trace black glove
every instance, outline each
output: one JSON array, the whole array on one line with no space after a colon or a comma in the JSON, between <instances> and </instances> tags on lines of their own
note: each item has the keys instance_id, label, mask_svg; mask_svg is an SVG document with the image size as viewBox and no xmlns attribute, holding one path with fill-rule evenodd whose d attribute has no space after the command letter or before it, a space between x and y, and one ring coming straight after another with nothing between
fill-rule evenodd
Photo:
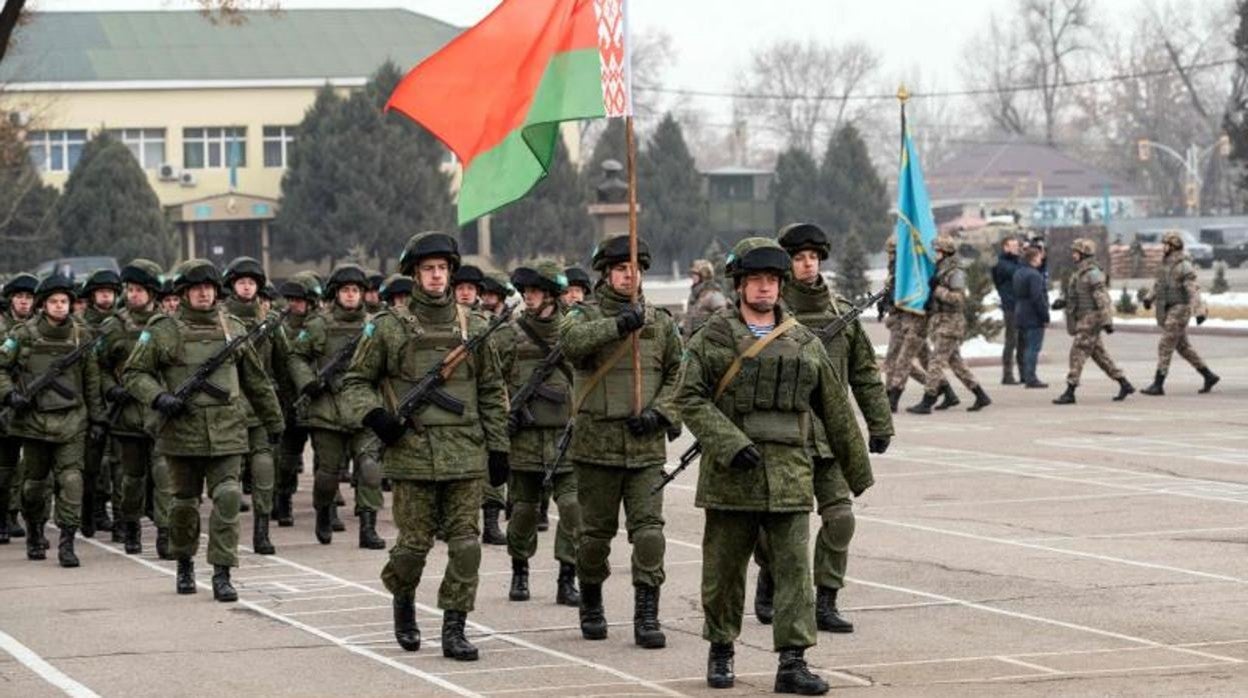
<instances>
[{"instance_id":1,"label":"black glove","mask_svg":"<svg viewBox=\"0 0 1248 698\"><path fill-rule=\"evenodd\" d=\"M116 404L129 399L129 395L124 386L120 384L115 384L107 390L104 397L108 402Z\"/></svg>"},{"instance_id":2,"label":"black glove","mask_svg":"<svg viewBox=\"0 0 1248 698\"><path fill-rule=\"evenodd\" d=\"M1067 301L1063 298L1056 299L1051 305L1051 310L1060 310L1064 309L1067 305Z\"/></svg>"},{"instance_id":3,"label":"black glove","mask_svg":"<svg viewBox=\"0 0 1248 698\"><path fill-rule=\"evenodd\" d=\"M108 432L108 425L101 422L94 422L94 421L89 424L88 431L88 436L91 441L96 442L103 441Z\"/></svg>"},{"instance_id":4,"label":"black glove","mask_svg":"<svg viewBox=\"0 0 1248 698\"><path fill-rule=\"evenodd\" d=\"M367 413L362 421L363 425L373 431L385 445L390 446L396 443L404 436L406 429L402 423L384 408L378 407Z\"/></svg>"},{"instance_id":5,"label":"black glove","mask_svg":"<svg viewBox=\"0 0 1248 698\"><path fill-rule=\"evenodd\" d=\"M884 454L888 448L891 442L891 437L887 435L870 436L868 443L869 452L873 454Z\"/></svg>"},{"instance_id":6,"label":"black glove","mask_svg":"<svg viewBox=\"0 0 1248 698\"><path fill-rule=\"evenodd\" d=\"M617 332L621 337L642 328L645 320L644 309L639 306L628 306L621 312L616 317Z\"/></svg>"},{"instance_id":7,"label":"black glove","mask_svg":"<svg viewBox=\"0 0 1248 698\"><path fill-rule=\"evenodd\" d=\"M1203 324L1206 320L1207 316L1202 314L1196 316L1196 322L1198 326Z\"/></svg>"},{"instance_id":8,"label":"black glove","mask_svg":"<svg viewBox=\"0 0 1248 698\"><path fill-rule=\"evenodd\" d=\"M184 411L186 406L183 400L172 394L166 392L158 395L152 403L151 407L167 418L171 418Z\"/></svg>"},{"instance_id":9,"label":"black glove","mask_svg":"<svg viewBox=\"0 0 1248 698\"><path fill-rule=\"evenodd\" d=\"M1107 324L1109 325L1106 325L1104 330L1106 334L1113 334L1114 332L1114 326L1111 324Z\"/></svg>"},{"instance_id":10,"label":"black glove","mask_svg":"<svg viewBox=\"0 0 1248 698\"><path fill-rule=\"evenodd\" d=\"M488 451L488 479L490 486L495 487L501 486L507 482L509 471L509 456L507 452L497 451Z\"/></svg>"},{"instance_id":11,"label":"black glove","mask_svg":"<svg viewBox=\"0 0 1248 698\"><path fill-rule=\"evenodd\" d=\"M629 430L634 436L639 437L666 428L669 424L668 420L652 408L644 408L639 415L631 416L626 419L626 425Z\"/></svg>"},{"instance_id":12,"label":"black glove","mask_svg":"<svg viewBox=\"0 0 1248 698\"><path fill-rule=\"evenodd\" d=\"M733 458L730 464L730 467L737 470L749 470L763 465L763 456L754 444L749 444L738 451Z\"/></svg>"},{"instance_id":13,"label":"black glove","mask_svg":"<svg viewBox=\"0 0 1248 698\"><path fill-rule=\"evenodd\" d=\"M31 406L31 402L29 398L18 390L13 390L4 397L4 404L17 412L21 412L27 409Z\"/></svg>"}]
</instances>

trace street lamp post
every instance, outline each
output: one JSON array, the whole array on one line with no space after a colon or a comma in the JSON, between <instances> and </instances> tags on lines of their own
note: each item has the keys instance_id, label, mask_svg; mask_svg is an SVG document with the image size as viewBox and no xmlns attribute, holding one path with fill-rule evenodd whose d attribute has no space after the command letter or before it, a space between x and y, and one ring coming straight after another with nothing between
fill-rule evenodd
<instances>
[{"instance_id":1,"label":"street lamp post","mask_svg":"<svg viewBox=\"0 0 1248 698\"><path fill-rule=\"evenodd\" d=\"M1196 144L1189 145L1185 153L1180 153L1174 148L1143 137L1137 141L1138 157L1142 163L1151 160L1151 152L1154 148L1169 155L1183 165L1185 172L1184 192L1187 216L1195 215L1202 183L1200 172L1200 162L1216 151L1222 157L1229 156L1231 147L1229 136L1223 133L1214 143L1202 149Z\"/></svg>"}]
</instances>

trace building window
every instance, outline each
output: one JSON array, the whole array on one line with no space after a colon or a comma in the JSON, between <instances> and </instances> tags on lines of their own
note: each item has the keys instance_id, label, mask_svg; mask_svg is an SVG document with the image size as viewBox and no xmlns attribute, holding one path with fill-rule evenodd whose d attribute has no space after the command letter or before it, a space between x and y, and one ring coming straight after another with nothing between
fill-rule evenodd
<instances>
[{"instance_id":1,"label":"building window","mask_svg":"<svg viewBox=\"0 0 1248 698\"><path fill-rule=\"evenodd\" d=\"M287 167L289 149L295 138L296 126L263 126L264 167Z\"/></svg>"},{"instance_id":2,"label":"building window","mask_svg":"<svg viewBox=\"0 0 1248 698\"><path fill-rule=\"evenodd\" d=\"M187 128L183 130L184 168L189 169L246 167L246 127L201 127L199 128Z\"/></svg>"},{"instance_id":3,"label":"building window","mask_svg":"<svg viewBox=\"0 0 1248 698\"><path fill-rule=\"evenodd\" d=\"M33 131L29 132L26 140L32 162L40 172L67 172L72 170L80 159L87 137L87 130L67 130Z\"/></svg>"},{"instance_id":4,"label":"building window","mask_svg":"<svg viewBox=\"0 0 1248 698\"><path fill-rule=\"evenodd\" d=\"M113 129L106 131L109 135L126 145L142 168L147 169L155 169L166 162L165 151L165 129Z\"/></svg>"},{"instance_id":5,"label":"building window","mask_svg":"<svg viewBox=\"0 0 1248 698\"><path fill-rule=\"evenodd\" d=\"M710 198L714 200L750 200L754 198L754 177L747 175L717 175L711 178Z\"/></svg>"}]
</instances>

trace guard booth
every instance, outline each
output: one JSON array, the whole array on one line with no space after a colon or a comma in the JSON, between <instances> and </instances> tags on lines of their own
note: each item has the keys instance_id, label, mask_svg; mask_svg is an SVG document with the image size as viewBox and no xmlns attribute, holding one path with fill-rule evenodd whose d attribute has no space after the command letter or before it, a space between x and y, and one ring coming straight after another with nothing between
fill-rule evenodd
<instances>
[{"instance_id":1,"label":"guard booth","mask_svg":"<svg viewBox=\"0 0 1248 698\"><path fill-rule=\"evenodd\" d=\"M168 218L177 226L179 241L179 259L198 258L208 259L221 268L238 256L249 256L259 260L267 272L270 267L270 228L279 206L278 200L235 192L231 192L185 202L166 207Z\"/></svg>"}]
</instances>

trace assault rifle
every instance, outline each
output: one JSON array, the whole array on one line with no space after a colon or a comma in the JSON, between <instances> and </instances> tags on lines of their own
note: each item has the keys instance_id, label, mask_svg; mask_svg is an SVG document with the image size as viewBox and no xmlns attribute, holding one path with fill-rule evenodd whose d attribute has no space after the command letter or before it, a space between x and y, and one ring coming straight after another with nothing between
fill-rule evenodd
<instances>
[{"instance_id":1,"label":"assault rifle","mask_svg":"<svg viewBox=\"0 0 1248 698\"><path fill-rule=\"evenodd\" d=\"M510 421L521 426L528 426L534 423L535 419L529 406L533 400L539 398L555 404L562 404L567 400L567 396L546 386L545 383L562 364L564 357L562 346L557 344L542 360L519 390L511 398Z\"/></svg>"},{"instance_id":2,"label":"assault rifle","mask_svg":"<svg viewBox=\"0 0 1248 698\"><path fill-rule=\"evenodd\" d=\"M887 289L883 289L864 300L862 303L853 305L851 309L822 328L815 331L816 336L825 342L834 338L842 332L869 308L877 303L886 295ZM661 482L652 489L652 494L656 494L677 477L702 453L702 445L695 441L681 456L677 467L669 473L664 473Z\"/></svg>"},{"instance_id":3,"label":"assault rifle","mask_svg":"<svg viewBox=\"0 0 1248 698\"><path fill-rule=\"evenodd\" d=\"M431 366L417 383L410 388L398 403L395 416L402 424L409 425L414 416L431 404L461 416L466 408L462 401L445 392L442 387L460 364L472 356L491 334L507 322L515 306L508 304L500 314L491 320L485 330L469 338L451 350Z\"/></svg>"},{"instance_id":4,"label":"assault rifle","mask_svg":"<svg viewBox=\"0 0 1248 698\"><path fill-rule=\"evenodd\" d=\"M338 377L347 367L363 337L363 330L353 336L351 340L342 346L333 356L318 372L311 392L304 392L293 404L294 410L297 412L307 406L311 401L314 395L319 395L330 387L334 379Z\"/></svg>"},{"instance_id":5,"label":"assault rifle","mask_svg":"<svg viewBox=\"0 0 1248 698\"><path fill-rule=\"evenodd\" d=\"M45 390L51 390L67 400L73 399L77 394L59 379L62 375L77 364L100 344L102 337L98 337L92 341L80 343L73 351L55 360L48 369L24 386L24 391L21 387L17 388L30 404ZM6 408L0 418L0 423L6 423L11 417L12 408Z\"/></svg>"}]
</instances>

